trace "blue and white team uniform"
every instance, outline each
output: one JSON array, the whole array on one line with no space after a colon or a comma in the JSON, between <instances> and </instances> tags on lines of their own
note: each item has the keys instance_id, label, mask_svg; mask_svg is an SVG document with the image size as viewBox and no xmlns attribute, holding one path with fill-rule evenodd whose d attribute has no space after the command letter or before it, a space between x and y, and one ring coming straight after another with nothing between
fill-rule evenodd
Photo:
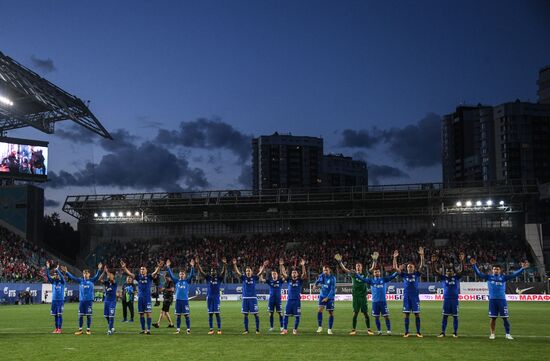
<instances>
[{"instance_id":1,"label":"blue and white team uniform","mask_svg":"<svg viewBox=\"0 0 550 361\"><path fill-rule=\"evenodd\" d=\"M258 282L259 278L256 274L251 277L247 277L246 275L241 275L242 287L242 306L241 313L246 314L250 313L254 314L258 314L258 303L256 291L256 283Z\"/></svg>"},{"instance_id":2,"label":"blue and white team uniform","mask_svg":"<svg viewBox=\"0 0 550 361\"><path fill-rule=\"evenodd\" d=\"M403 280L404 286L403 313L420 313L420 309L419 288L418 289L421 273L416 271L412 273L402 272L400 275Z\"/></svg>"},{"instance_id":3,"label":"blue and white team uniform","mask_svg":"<svg viewBox=\"0 0 550 361\"><path fill-rule=\"evenodd\" d=\"M480 272L480 271L475 263L473 269L477 276L487 281L489 293L489 318L495 318L500 317L505 318L509 317L505 291L506 291L506 282L519 276L524 270L521 268L508 275L490 275Z\"/></svg>"},{"instance_id":4,"label":"blue and white team uniform","mask_svg":"<svg viewBox=\"0 0 550 361\"><path fill-rule=\"evenodd\" d=\"M52 284L52 292L51 315L54 316L61 316L64 310L64 306L65 288L66 282L62 273L56 268L56 272L59 276L59 280L54 279L51 277L48 269L46 269L46 273L48 281Z\"/></svg>"},{"instance_id":5,"label":"blue and white team uniform","mask_svg":"<svg viewBox=\"0 0 550 361\"><path fill-rule=\"evenodd\" d=\"M440 275L440 279L442 283L443 287L443 307L442 314L445 316L453 316L458 317L459 308L459 304L460 284L461 275L456 275L449 277L445 275Z\"/></svg>"},{"instance_id":6,"label":"blue and white team uniform","mask_svg":"<svg viewBox=\"0 0 550 361\"><path fill-rule=\"evenodd\" d=\"M287 293L288 299L285 308L285 316L293 316L297 317L301 316L301 292L303 281L301 278L294 279L290 278L287 280L288 286Z\"/></svg>"},{"instance_id":7,"label":"blue and white team uniform","mask_svg":"<svg viewBox=\"0 0 550 361\"><path fill-rule=\"evenodd\" d=\"M321 285L321 289L319 297L318 306L325 307L328 312L334 310L334 301L336 285L336 277L332 274L328 276L323 273L320 275L315 284L317 285ZM328 301L322 301L327 297Z\"/></svg>"},{"instance_id":8,"label":"blue and white team uniform","mask_svg":"<svg viewBox=\"0 0 550 361\"><path fill-rule=\"evenodd\" d=\"M398 273L395 272L389 276L384 277L380 277L366 278L361 275L356 273L355 277L360 280L371 286L372 300L372 316L378 317L381 316L388 316L389 314L386 298L387 288L387 284L397 277Z\"/></svg>"},{"instance_id":9,"label":"blue and white team uniform","mask_svg":"<svg viewBox=\"0 0 550 361\"><path fill-rule=\"evenodd\" d=\"M142 314L143 313L152 313L152 308L151 289L153 281L153 276L150 274L144 275L139 274L135 277L138 284L138 313Z\"/></svg>"},{"instance_id":10,"label":"blue and white team uniform","mask_svg":"<svg viewBox=\"0 0 550 361\"><path fill-rule=\"evenodd\" d=\"M170 277L175 284L176 298L175 315L189 315L190 311L189 304L189 281L193 278L194 274L194 268L192 268L185 279L180 279L179 277L175 277L170 267L167 267L167 270Z\"/></svg>"},{"instance_id":11,"label":"blue and white team uniform","mask_svg":"<svg viewBox=\"0 0 550 361\"><path fill-rule=\"evenodd\" d=\"M207 283L207 298L206 296L208 313L211 314L220 314L220 296L221 292L220 290L220 286L223 281L223 276L214 276L206 275L205 279Z\"/></svg>"},{"instance_id":12,"label":"blue and white team uniform","mask_svg":"<svg viewBox=\"0 0 550 361\"><path fill-rule=\"evenodd\" d=\"M269 287L269 295L268 308L268 312L272 313L275 312L281 313L282 308L281 295L281 290L284 282L280 277L276 280L269 278L266 282Z\"/></svg>"},{"instance_id":13,"label":"blue and white team uniform","mask_svg":"<svg viewBox=\"0 0 550 361\"><path fill-rule=\"evenodd\" d=\"M104 318L113 318L115 317L117 298L116 291L117 293L117 283L115 282L112 283L108 280L103 283L105 289L104 304Z\"/></svg>"},{"instance_id":14,"label":"blue and white team uniform","mask_svg":"<svg viewBox=\"0 0 550 361\"><path fill-rule=\"evenodd\" d=\"M67 272L67 276L73 281L79 283L79 310L78 312L79 316L92 316L92 308L94 297L94 284L98 279L100 275L101 271L99 269L96 274L92 277L87 280L82 277L76 277L69 272Z\"/></svg>"}]
</instances>

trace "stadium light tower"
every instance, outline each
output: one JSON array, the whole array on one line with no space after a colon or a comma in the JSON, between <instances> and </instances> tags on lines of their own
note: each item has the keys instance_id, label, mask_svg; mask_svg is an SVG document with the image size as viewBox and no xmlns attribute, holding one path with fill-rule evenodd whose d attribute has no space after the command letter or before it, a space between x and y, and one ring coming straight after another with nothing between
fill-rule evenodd
<instances>
[{"instance_id":1,"label":"stadium light tower","mask_svg":"<svg viewBox=\"0 0 550 361\"><path fill-rule=\"evenodd\" d=\"M12 101L8 98L4 96L0 95L0 103L1 103L8 106L12 106L14 105L13 101Z\"/></svg>"}]
</instances>

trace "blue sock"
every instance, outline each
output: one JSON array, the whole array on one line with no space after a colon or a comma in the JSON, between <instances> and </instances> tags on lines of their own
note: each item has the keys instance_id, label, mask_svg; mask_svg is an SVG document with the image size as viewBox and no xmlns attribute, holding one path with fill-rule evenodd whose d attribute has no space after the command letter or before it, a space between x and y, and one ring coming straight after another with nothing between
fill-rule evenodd
<instances>
[{"instance_id":1,"label":"blue sock","mask_svg":"<svg viewBox=\"0 0 550 361\"><path fill-rule=\"evenodd\" d=\"M322 326L323 318L323 314L322 312L318 312L317 318L318 320L318 326L320 327Z\"/></svg>"},{"instance_id":2,"label":"blue sock","mask_svg":"<svg viewBox=\"0 0 550 361\"><path fill-rule=\"evenodd\" d=\"M255 316L255 321L256 331L259 331L260 329L260 319L258 315L258 314L253 315Z\"/></svg>"},{"instance_id":3,"label":"blue sock","mask_svg":"<svg viewBox=\"0 0 550 361\"><path fill-rule=\"evenodd\" d=\"M404 319L405 329L405 333L409 333L409 327L410 321L409 317L405 317Z\"/></svg>"},{"instance_id":4,"label":"blue sock","mask_svg":"<svg viewBox=\"0 0 550 361\"><path fill-rule=\"evenodd\" d=\"M334 315L332 314L329 315L328 324L328 328L331 329L332 329L334 320Z\"/></svg>"},{"instance_id":5,"label":"blue sock","mask_svg":"<svg viewBox=\"0 0 550 361\"><path fill-rule=\"evenodd\" d=\"M391 326L390 319L388 318L385 319L386 326L388 331L391 331Z\"/></svg>"},{"instance_id":6,"label":"blue sock","mask_svg":"<svg viewBox=\"0 0 550 361\"><path fill-rule=\"evenodd\" d=\"M109 331L111 327L110 326L110 318L109 317L105 317L106 323L107 321L108 329Z\"/></svg>"},{"instance_id":7,"label":"blue sock","mask_svg":"<svg viewBox=\"0 0 550 361\"><path fill-rule=\"evenodd\" d=\"M58 317L56 314L54 317L55 329L56 329L60 328L58 326Z\"/></svg>"},{"instance_id":8,"label":"blue sock","mask_svg":"<svg viewBox=\"0 0 550 361\"><path fill-rule=\"evenodd\" d=\"M288 324L289 316L285 315L284 318L283 324L283 328L286 330L288 328Z\"/></svg>"},{"instance_id":9,"label":"blue sock","mask_svg":"<svg viewBox=\"0 0 550 361\"><path fill-rule=\"evenodd\" d=\"M280 327L283 327L284 323L283 322L283 317L281 313L279 313L279 319Z\"/></svg>"},{"instance_id":10,"label":"blue sock","mask_svg":"<svg viewBox=\"0 0 550 361\"><path fill-rule=\"evenodd\" d=\"M144 332L145 328L145 319L143 315L144 314L140 315L140 320L141 328Z\"/></svg>"},{"instance_id":11,"label":"blue sock","mask_svg":"<svg viewBox=\"0 0 550 361\"><path fill-rule=\"evenodd\" d=\"M90 329L91 328L92 316L87 316L87 329Z\"/></svg>"},{"instance_id":12,"label":"blue sock","mask_svg":"<svg viewBox=\"0 0 550 361\"><path fill-rule=\"evenodd\" d=\"M176 322L176 326L178 330L181 328L181 316L179 315L178 314Z\"/></svg>"},{"instance_id":13,"label":"blue sock","mask_svg":"<svg viewBox=\"0 0 550 361\"><path fill-rule=\"evenodd\" d=\"M81 330L83 326L83 316L81 316L83 315L79 316L79 329Z\"/></svg>"},{"instance_id":14,"label":"blue sock","mask_svg":"<svg viewBox=\"0 0 550 361\"><path fill-rule=\"evenodd\" d=\"M110 330L114 328L114 317L110 317L109 320L109 328Z\"/></svg>"},{"instance_id":15,"label":"blue sock","mask_svg":"<svg viewBox=\"0 0 550 361\"><path fill-rule=\"evenodd\" d=\"M147 330L150 330L151 329L152 319L153 318L149 317L147 319Z\"/></svg>"},{"instance_id":16,"label":"blue sock","mask_svg":"<svg viewBox=\"0 0 550 361\"><path fill-rule=\"evenodd\" d=\"M62 315L59 315L58 317L59 329L63 328L62 327L63 319Z\"/></svg>"},{"instance_id":17,"label":"blue sock","mask_svg":"<svg viewBox=\"0 0 550 361\"><path fill-rule=\"evenodd\" d=\"M209 324L209 327L211 331L213 328L213 314L210 313L209 316L208 320Z\"/></svg>"},{"instance_id":18,"label":"blue sock","mask_svg":"<svg viewBox=\"0 0 550 361\"><path fill-rule=\"evenodd\" d=\"M295 318L294 329L297 330L300 322L300 316L295 316Z\"/></svg>"},{"instance_id":19,"label":"blue sock","mask_svg":"<svg viewBox=\"0 0 550 361\"><path fill-rule=\"evenodd\" d=\"M248 331L249 327L249 321L248 316L246 313L244 316L244 321L243 319L244 325L245 332L246 331Z\"/></svg>"},{"instance_id":20,"label":"blue sock","mask_svg":"<svg viewBox=\"0 0 550 361\"><path fill-rule=\"evenodd\" d=\"M185 316L186 326L189 331L190 329L190 318L188 315L186 318Z\"/></svg>"},{"instance_id":21,"label":"blue sock","mask_svg":"<svg viewBox=\"0 0 550 361\"><path fill-rule=\"evenodd\" d=\"M379 317L375 317L375 322L377 330L379 331L381 330L381 326L380 319Z\"/></svg>"},{"instance_id":22,"label":"blue sock","mask_svg":"<svg viewBox=\"0 0 550 361\"><path fill-rule=\"evenodd\" d=\"M420 329L421 323L420 316L416 316L415 319L416 330L419 335L421 333Z\"/></svg>"},{"instance_id":23,"label":"blue sock","mask_svg":"<svg viewBox=\"0 0 550 361\"><path fill-rule=\"evenodd\" d=\"M453 325L454 333L457 334L458 328L458 318L457 316L453 316Z\"/></svg>"},{"instance_id":24,"label":"blue sock","mask_svg":"<svg viewBox=\"0 0 550 361\"><path fill-rule=\"evenodd\" d=\"M444 315L442 321L441 332L444 333L446 332L446 329L448 320L448 316L446 315Z\"/></svg>"},{"instance_id":25,"label":"blue sock","mask_svg":"<svg viewBox=\"0 0 550 361\"><path fill-rule=\"evenodd\" d=\"M274 318L274 317L273 313L270 313L270 319L269 317L270 324L270 328L273 328Z\"/></svg>"},{"instance_id":26,"label":"blue sock","mask_svg":"<svg viewBox=\"0 0 550 361\"><path fill-rule=\"evenodd\" d=\"M503 321L506 334L510 334L510 324L508 320L508 318L503 318Z\"/></svg>"},{"instance_id":27,"label":"blue sock","mask_svg":"<svg viewBox=\"0 0 550 361\"><path fill-rule=\"evenodd\" d=\"M216 317L217 325L218 329L221 329L221 315L218 313L216 313Z\"/></svg>"}]
</instances>

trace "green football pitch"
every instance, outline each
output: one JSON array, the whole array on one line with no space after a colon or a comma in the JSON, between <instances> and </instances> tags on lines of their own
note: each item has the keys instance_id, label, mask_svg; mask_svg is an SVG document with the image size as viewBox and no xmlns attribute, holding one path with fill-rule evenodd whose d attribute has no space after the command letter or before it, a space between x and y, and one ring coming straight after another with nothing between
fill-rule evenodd
<instances>
[{"instance_id":1,"label":"green football pitch","mask_svg":"<svg viewBox=\"0 0 550 361\"><path fill-rule=\"evenodd\" d=\"M423 302L422 322L423 339L402 337L403 323L399 302L389 302L393 336L366 336L364 321L359 317L359 335L348 336L351 324L351 302L336 303L334 335L326 335L327 314L324 318L324 333L316 334L316 304L312 302L302 302L302 318L298 335L280 335L278 331L268 332L269 320L265 302L260 302L261 334L241 335L243 328L239 302L222 302L223 335L207 335L208 325L205 303L201 301L191 302L192 334L175 335L164 320L161 329L152 329L152 335L139 335L139 318L133 323L121 323L121 306L119 302L115 324L116 334L112 336L106 335L106 323L102 315L103 305L99 303L94 304L93 335L74 336L77 323L77 304L66 304L62 335L49 334L53 328L53 320L49 313L49 305L0 306L0 360L148 360L179 359L202 360L297 360L312 359L335 360L436 359L449 360L542 360L550 358L550 303L509 303L513 340L505 340L501 319L497 324L497 340L488 340L487 302L462 302L460 313L459 338L447 337L443 339L435 338L440 331L441 315L441 304L437 302ZM154 321L159 316L160 308L155 306L153 316ZM450 319L447 334L452 334L452 319ZM250 320L253 329L254 321L253 316ZM410 323L414 331L414 320ZM375 321L371 318L373 329ZM291 317L289 324L294 325Z\"/></svg>"}]
</instances>

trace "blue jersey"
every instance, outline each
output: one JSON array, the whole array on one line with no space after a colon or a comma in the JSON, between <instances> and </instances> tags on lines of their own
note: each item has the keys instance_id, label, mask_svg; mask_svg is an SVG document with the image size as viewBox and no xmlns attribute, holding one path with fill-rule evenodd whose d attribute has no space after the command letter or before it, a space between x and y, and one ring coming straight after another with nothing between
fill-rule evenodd
<instances>
[{"instance_id":1,"label":"blue jersey","mask_svg":"<svg viewBox=\"0 0 550 361\"><path fill-rule=\"evenodd\" d=\"M477 276L487 281L489 293L489 299L506 299L505 290L506 292L506 281L513 279L520 275L523 271L523 267L509 275L489 275L482 273L478 268L476 263L473 268Z\"/></svg>"},{"instance_id":2,"label":"blue jersey","mask_svg":"<svg viewBox=\"0 0 550 361\"><path fill-rule=\"evenodd\" d=\"M330 300L334 299L335 294L336 278L333 274L329 275L321 274L317 280L315 284L317 285L321 285L321 289L319 297L321 299L327 298Z\"/></svg>"},{"instance_id":3,"label":"blue jersey","mask_svg":"<svg viewBox=\"0 0 550 361\"><path fill-rule=\"evenodd\" d=\"M443 293L444 299L458 299L460 291L460 282L461 276L457 275L449 277L445 275L441 275L440 280L442 281L443 289Z\"/></svg>"},{"instance_id":4,"label":"blue jersey","mask_svg":"<svg viewBox=\"0 0 550 361\"><path fill-rule=\"evenodd\" d=\"M128 302L132 302L134 301L135 287L133 284L128 284L127 282L124 286L125 297L125 301Z\"/></svg>"},{"instance_id":5,"label":"blue jersey","mask_svg":"<svg viewBox=\"0 0 550 361\"><path fill-rule=\"evenodd\" d=\"M107 302L116 302L116 298L117 284L116 282L112 283L109 281L104 281L103 286L104 284L105 290L105 296L104 301Z\"/></svg>"},{"instance_id":6,"label":"blue jersey","mask_svg":"<svg viewBox=\"0 0 550 361\"><path fill-rule=\"evenodd\" d=\"M205 278L205 279L207 283L207 297L219 297L220 295L220 286L223 281L223 277L219 276L215 276L213 277L209 275L208 274Z\"/></svg>"},{"instance_id":7,"label":"blue jersey","mask_svg":"<svg viewBox=\"0 0 550 361\"><path fill-rule=\"evenodd\" d=\"M173 273L171 269L168 267L167 268L170 277L175 284L176 294L176 300L183 300L188 301L189 299L188 292L189 294L189 282L194 275L194 268L191 268L189 273L185 279L176 278Z\"/></svg>"},{"instance_id":8,"label":"blue jersey","mask_svg":"<svg viewBox=\"0 0 550 361\"><path fill-rule=\"evenodd\" d=\"M258 280L259 279L257 275L253 275L252 277L247 277L246 275L242 275L241 277L242 285L242 298L257 298L256 291L256 284Z\"/></svg>"},{"instance_id":9,"label":"blue jersey","mask_svg":"<svg viewBox=\"0 0 550 361\"><path fill-rule=\"evenodd\" d=\"M269 294L270 299L276 299L280 300L281 298L281 290L283 282L283 281L280 277L276 280L269 278L266 283L268 284L270 289Z\"/></svg>"},{"instance_id":10,"label":"blue jersey","mask_svg":"<svg viewBox=\"0 0 550 361\"><path fill-rule=\"evenodd\" d=\"M144 276L140 274L136 275L136 279L138 283L138 301L139 299L146 300L150 300L151 298L151 288L153 280L152 274L148 274Z\"/></svg>"},{"instance_id":11,"label":"blue jersey","mask_svg":"<svg viewBox=\"0 0 550 361\"><path fill-rule=\"evenodd\" d=\"M417 271L416 271L412 273L402 272L400 275L403 280L404 284L404 294L410 296L418 296L419 294L419 290L418 288L421 275L421 273Z\"/></svg>"},{"instance_id":12,"label":"blue jersey","mask_svg":"<svg viewBox=\"0 0 550 361\"><path fill-rule=\"evenodd\" d=\"M287 280L288 284L288 300L301 300L301 290L302 288L303 280L299 278L295 279L290 278Z\"/></svg>"},{"instance_id":13,"label":"blue jersey","mask_svg":"<svg viewBox=\"0 0 550 361\"><path fill-rule=\"evenodd\" d=\"M82 277L80 278L76 277L69 272L67 272L67 276L73 281L79 283L79 302L88 301L93 301L94 297L94 282L99 278L101 270L98 270L95 276L86 280Z\"/></svg>"},{"instance_id":14,"label":"blue jersey","mask_svg":"<svg viewBox=\"0 0 550 361\"><path fill-rule=\"evenodd\" d=\"M371 287L372 298L372 302L386 302L387 283L396 278L399 273L395 272L389 276L385 277L380 277L366 278L361 275L356 273L355 276L358 279L370 285Z\"/></svg>"},{"instance_id":15,"label":"blue jersey","mask_svg":"<svg viewBox=\"0 0 550 361\"><path fill-rule=\"evenodd\" d=\"M52 284L52 301L63 301L64 299L65 285L66 283L63 274L57 269L56 268L56 272L59 276L59 280L54 279L51 277L48 269L45 270L47 277L48 281Z\"/></svg>"}]
</instances>

